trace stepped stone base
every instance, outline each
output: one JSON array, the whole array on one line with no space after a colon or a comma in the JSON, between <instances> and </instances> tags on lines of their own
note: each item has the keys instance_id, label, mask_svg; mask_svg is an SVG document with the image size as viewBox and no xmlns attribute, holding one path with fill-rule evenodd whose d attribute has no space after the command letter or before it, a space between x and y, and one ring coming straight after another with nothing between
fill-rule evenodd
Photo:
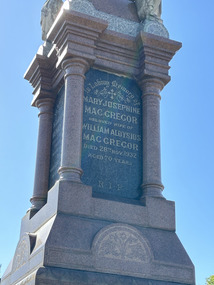
<instances>
[{"instance_id":1,"label":"stepped stone base","mask_svg":"<svg viewBox=\"0 0 214 285\"><path fill-rule=\"evenodd\" d=\"M194 267L175 233L174 222L174 203L160 198L149 198L145 200L145 204L128 203L92 197L92 188L82 184L60 181L49 191L47 204L30 219L30 212L23 218L20 239L13 260L4 275L2 281L2 285L8 285L15 284L19 285L28 284L32 285L61 284L140 284L156 285L167 284L194 284Z\"/></svg>"},{"instance_id":2,"label":"stepped stone base","mask_svg":"<svg viewBox=\"0 0 214 285\"><path fill-rule=\"evenodd\" d=\"M71 270L56 268L41 267L37 272L32 274L32 280L30 274L28 278L28 283L19 283L23 284L54 285L68 285L66 284L73 285L109 285L107 284L122 285L126 284L129 285L186 285L183 283L179 283L160 281L138 278L124 276L120 276L111 274L97 273L89 272L85 271ZM25 282L25 280L22 281Z\"/></svg>"}]
</instances>

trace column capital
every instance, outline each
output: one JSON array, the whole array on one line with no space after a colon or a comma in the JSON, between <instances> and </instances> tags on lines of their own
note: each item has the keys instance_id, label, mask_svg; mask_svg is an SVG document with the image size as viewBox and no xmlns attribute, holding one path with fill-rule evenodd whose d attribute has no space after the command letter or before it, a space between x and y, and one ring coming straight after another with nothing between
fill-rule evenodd
<instances>
[{"instance_id":1,"label":"column capital","mask_svg":"<svg viewBox=\"0 0 214 285\"><path fill-rule=\"evenodd\" d=\"M85 73L89 70L90 66L90 65L88 61L82 58L78 57L71 57L71 58L64 59L61 65L62 68L65 72L64 78L66 79L68 76L72 76L75 75L82 76L85 80Z\"/></svg>"},{"instance_id":2,"label":"column capital","mask_svg":"<svg viewBox=\"0 0 214 285\"><path fill-rule=\"evenodd\" d=\"M146 96L152 95L155 96L159 97L161 99L160 91L164 88L164 84L165 85L163 81L158 78L154 77L145 77L138 81L138 83L142 91L142 98Z\"/></svg>"},{"instance_id":3,"label":"column capital","mask_svg":"<svg viewBox=\"0 0 214 285\"><path fill-rule=\"evenodd\" d=\"M37 100L35 103L36 107L40 110L38 117L39 116L43 114L53 114L53 109L55 100L52 98L44 98Z\"/></svg>"}]
</instances>

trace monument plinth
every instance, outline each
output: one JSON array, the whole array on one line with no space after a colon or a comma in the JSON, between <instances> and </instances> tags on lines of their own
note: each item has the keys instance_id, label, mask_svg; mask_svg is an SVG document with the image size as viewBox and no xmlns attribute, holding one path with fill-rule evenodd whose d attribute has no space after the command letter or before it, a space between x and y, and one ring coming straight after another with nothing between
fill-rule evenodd
<instances>
[{"instance_id":1,"label":"monument plinth","mask_svg":"<svg viewBox=\"0 0 214 285\"><path fill-rule=\"evenodd\" d=\"M160 17L161 1L150 1L148 7L148 1L142 1L146 13L139 12L140 7L128 0L113 1L83 0L65 1L62 7L61 1L48 0L43 7L43 18L47 7L52 14L46 19L42 18L44 44L39 50L24 76L34 87L32 105L39 109L39 131L34 190L31 200L32 206L22 221L20 237L15 254L2 279L2 285L54 285L100 284L191 285L195 284L194 267L175 232L175 209L174 202L168 201L163 196L163 186L161 178L160 139L160 92L170 80L169 72L169 62L182 44L168 39L166 34L157 35L157 31L146 33L142 28L146 21L155 22L159 27L164 27ZM146 15L144 19L139 19L138 15ZM56 14L56 7L61 8Z\"/></svg>"}]
</instances>

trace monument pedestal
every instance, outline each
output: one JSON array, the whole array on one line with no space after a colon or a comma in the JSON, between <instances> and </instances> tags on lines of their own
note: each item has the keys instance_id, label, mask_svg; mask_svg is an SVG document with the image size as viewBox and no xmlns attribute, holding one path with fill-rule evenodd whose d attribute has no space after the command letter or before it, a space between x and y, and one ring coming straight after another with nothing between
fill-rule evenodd
<instances>
[{"instance_id":1,"label":"monument pedestal","mask_svg":"<svg viewBox=\"0 0 214 285\"><path fill-rule=\"evenodd\" d=\"M28 214L22 219L21 236L11 267L5 272L3 284L61 284L147 284L193 284L194 276L194 268L175 232L175 226L174 203L160 198L145 198L145 205L138 205L92 197L92 188L75 182L60 181L49 191L47 204L36 214L30 219Z\"/></svg>"},{"instance_id":2,"label":"monument pedestal","mask_svg":"<svg viewBox=\"0 0 214 285\"><path fill-rule=\"evenodd\" d=\"M2 285L93 285L124 284L167 285L195 285L194 267L175 232L175 212L174 203L165 199L162 194L160 147L160 92L170 80L169 63L181 44L163 37L139 31L141 26L134 3L128 0L120 1L106 0L104 4L99 0L66 0L47 36L47 43L38 52L27 70L25 77L34 88L32 105L40 109L39 135L34 190L31 200L32 206L22 221L20 237L15 254L2 279Z\"/></svg>"}]
</instances>

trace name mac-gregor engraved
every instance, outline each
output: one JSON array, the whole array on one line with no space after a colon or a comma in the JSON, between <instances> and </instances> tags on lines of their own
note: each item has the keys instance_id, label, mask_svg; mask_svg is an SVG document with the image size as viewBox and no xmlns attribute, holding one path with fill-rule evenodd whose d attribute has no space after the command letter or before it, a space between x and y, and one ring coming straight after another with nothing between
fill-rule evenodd
<instances>
[{"instance_id":1,"label":"name mac-gregor engraved","mask_svg":"<svg viewBox=\"0 0 214 285\"><path fill-rule=\"evenodd\" d=\"M94 70L90 70L87 74L85 83L83 121L82 158L82 168L84 172L82 179L84 183L93 187L93 192L102 193L128 198L136 198L140 195L141 173L141 147L142 143L141 130L141 93L134 80Z\"/></svg>"}]
</instances>

